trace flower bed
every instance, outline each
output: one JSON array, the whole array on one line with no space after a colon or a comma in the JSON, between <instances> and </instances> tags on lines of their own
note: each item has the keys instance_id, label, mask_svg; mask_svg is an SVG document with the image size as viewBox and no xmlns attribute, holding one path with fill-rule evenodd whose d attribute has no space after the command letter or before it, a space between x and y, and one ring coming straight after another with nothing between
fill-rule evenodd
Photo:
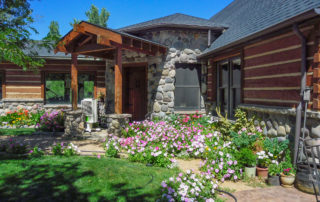
<instances>
[{"instance_id":1,"label":"flower bed","mask_svg":"<svg viewBox=\"0 0 320 202\"><path fill-rule=\"evenodd\" d=\"M166 120L134 122L129 125L123 132L123 137L118 137L111 134L106 141L106 155L112 157L116 157L119 152L126 152L130 161L140 162L162 167L172 168L176 166L175 158L201 158L203 161L200 166L201 175L198 180L204 176L209 176L210 180L209 186L211 186L211 180L214 179L222 182L226 180L230 180L237 181L243 177L243 170L245 166L254 166L256 165L266 167L281 164L286 159L284 154L288 147L288 141L280 142L275 138L269 138L262 134L262 130L258 127L255 128L253 119L247 119L244 112L237 110L236 115L237 119L235 123L232 123L222 116L219 122L215 122L207 116L203 116L196 114L188 116L173 116ZM199 193L203 201L216 198L214 194L210 195L205 194L198 190L198 192L188 192L192 189L190 186L193 182L186 176L188 184L178 181L176 177L167 182L162 196L170 201L179 200L194 201L191 199L198 198L194 194ZM243 161L248 153L250 153L250 162ZM182 189L189 190L183 194L178 194Z\"/></svg>"},{"instance_id":2,"label":"flower bed","mask_svg":"<svg viewBox=\"0 0 320 202\"><path fill-rule=\"evenodd\" d=\"M56 111L46 112L42 110L36 109L32 111L31 112L25 109L21 108L15 111L10 111L4 116L0 116L0 128L4 129L27 128L37 128L41 130L41 131L54 132L58 132L63 131L64 120L63 119L63 111Z\"/></svg>"}]
</instances>

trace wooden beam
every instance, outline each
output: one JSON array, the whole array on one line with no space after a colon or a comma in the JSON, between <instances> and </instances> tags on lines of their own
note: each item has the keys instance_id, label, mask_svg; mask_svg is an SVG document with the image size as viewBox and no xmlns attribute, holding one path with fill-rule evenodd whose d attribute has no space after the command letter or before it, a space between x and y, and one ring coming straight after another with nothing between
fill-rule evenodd
<instances>
[{"instance_id":1,"label":"wooden beam","mask_svg":"<svg viewBox=\"0 0 320 202\"><path fill-rule=\"evenodd\" d=\"M83 46L79 47L74 50L74 53L79 54L77 55L88 53L88 54L92 52L98 52L111 50L114 48L105 46L102 45L99 45L94 43L95 44L87 44Z\"/></svg>"},{"instance_id":2,"label":"wooden beam","mask_svg":"<svg viewBox=\"0 0 320 202\"><path fill-rule=\"evenodd\" d=\"M115 57L115 113L117 114L121 114L123 113L122 108L123 107L122 104L122 84L123 86L122 77L122 50L119 46L116 50Z\"/></svg>"},{"instance_id":3,"label":"wooden beam","mask_svg":"<svg viewBox=\"0 0 320 202\"><path fill-rule=\"evenodd\" d=\"M80 47L84 45L89 42L89 41L93 39L93 35L92 35L88 37L80 43L79 42L78 47Z\"/></svg>"},{"instance_id":4,"label":"wooden beam","mask_svg":"<svg viewBox=\"0 0 320 202\"><path fill-rule=\"evenodd\" d=\"M72 110L77 110L78 98L78 75L77 58L77 54L72 53L71 70L71 81L72 99Z\"/></svg>"}]
</instances>

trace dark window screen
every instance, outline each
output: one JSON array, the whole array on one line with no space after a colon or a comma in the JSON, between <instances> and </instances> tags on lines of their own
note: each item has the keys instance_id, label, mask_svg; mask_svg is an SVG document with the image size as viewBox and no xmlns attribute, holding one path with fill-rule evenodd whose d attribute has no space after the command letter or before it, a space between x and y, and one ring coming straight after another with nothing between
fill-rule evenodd
<instances>
[{"instance_id":1,"label":"dark window screen","mask_svg":"<svg viewBox=\"0 0 320 202\"><path fill-rule=\"evenodd\" d=\"M4 76L4 75L0 73L0 102L2 99L2 94L3 90L2 87L4 80L3 82Z\"/></svg>"},{"instance_id":2,"label":"dark window screen","mask_svg":"<svg viewBox=\"0 0 320 202\"><path fill-rule=\"evenodd\" d=\"M200 108L200 97L201 99L200 90L200 70L201 66L196 64L176 64L176 68L175 89L175 109L178 110L199 110Z\"/></svg>"}]
</instances>

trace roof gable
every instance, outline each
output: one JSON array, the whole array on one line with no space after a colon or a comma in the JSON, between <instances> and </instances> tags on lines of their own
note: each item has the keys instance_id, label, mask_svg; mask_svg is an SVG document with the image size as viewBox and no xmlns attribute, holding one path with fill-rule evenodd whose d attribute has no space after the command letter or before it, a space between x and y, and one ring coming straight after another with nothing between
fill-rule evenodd
<instances>
[{"instance_id":1,"label":"roof gable","mask_svg":"<svg viewBox=\"0 0 320 202\"><path fill-rule=\"evenodd\" d=\"M131 32L135 32L153 28L160 27L179 27L190 28L209 29L217 29L221 30L226 26L222 24L218 24L212 21L205 19L192 16L178 13L171 15L159 18L144 22L124 27L119 29L120 31Z\"/></svg>"},{"instance_id":2,"label":"roof gable","mask_svg":"<svg viewBox=\"0 0 320 202\"><path fill-rule=\"evenodd\" d=\"M276 25L313 9L320 6L320 0L235 0L221 11L212 17L209 21L225 24L229 27L219 38L215 40L209 48L205 50L202 56L206 55L219 49L223 48L232 43L235 43L240 40L253 35Z\"/></svg>"}]
</instances>

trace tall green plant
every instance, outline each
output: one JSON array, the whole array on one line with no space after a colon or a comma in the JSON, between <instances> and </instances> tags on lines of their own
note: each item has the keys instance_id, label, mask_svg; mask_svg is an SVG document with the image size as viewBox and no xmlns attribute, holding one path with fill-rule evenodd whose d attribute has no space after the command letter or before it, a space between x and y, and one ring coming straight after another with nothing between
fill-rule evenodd
<instances>
[{"instance_id":1,"label":"tall green plant","mask_svg":"<svg viewBox=\"0 0 320 202\"><path fill-rule=\"evenodd\" d=\"M246 112L242 110L239 108L237 108L235 113L235 117L237 118L235 122L232 127L232 130L236 132L240 131L243 128L245 128L247 132L255 132L256 130L256 128L254 124L255 117L248 119L247 116Z\"/></svg>"}]
</instances>

